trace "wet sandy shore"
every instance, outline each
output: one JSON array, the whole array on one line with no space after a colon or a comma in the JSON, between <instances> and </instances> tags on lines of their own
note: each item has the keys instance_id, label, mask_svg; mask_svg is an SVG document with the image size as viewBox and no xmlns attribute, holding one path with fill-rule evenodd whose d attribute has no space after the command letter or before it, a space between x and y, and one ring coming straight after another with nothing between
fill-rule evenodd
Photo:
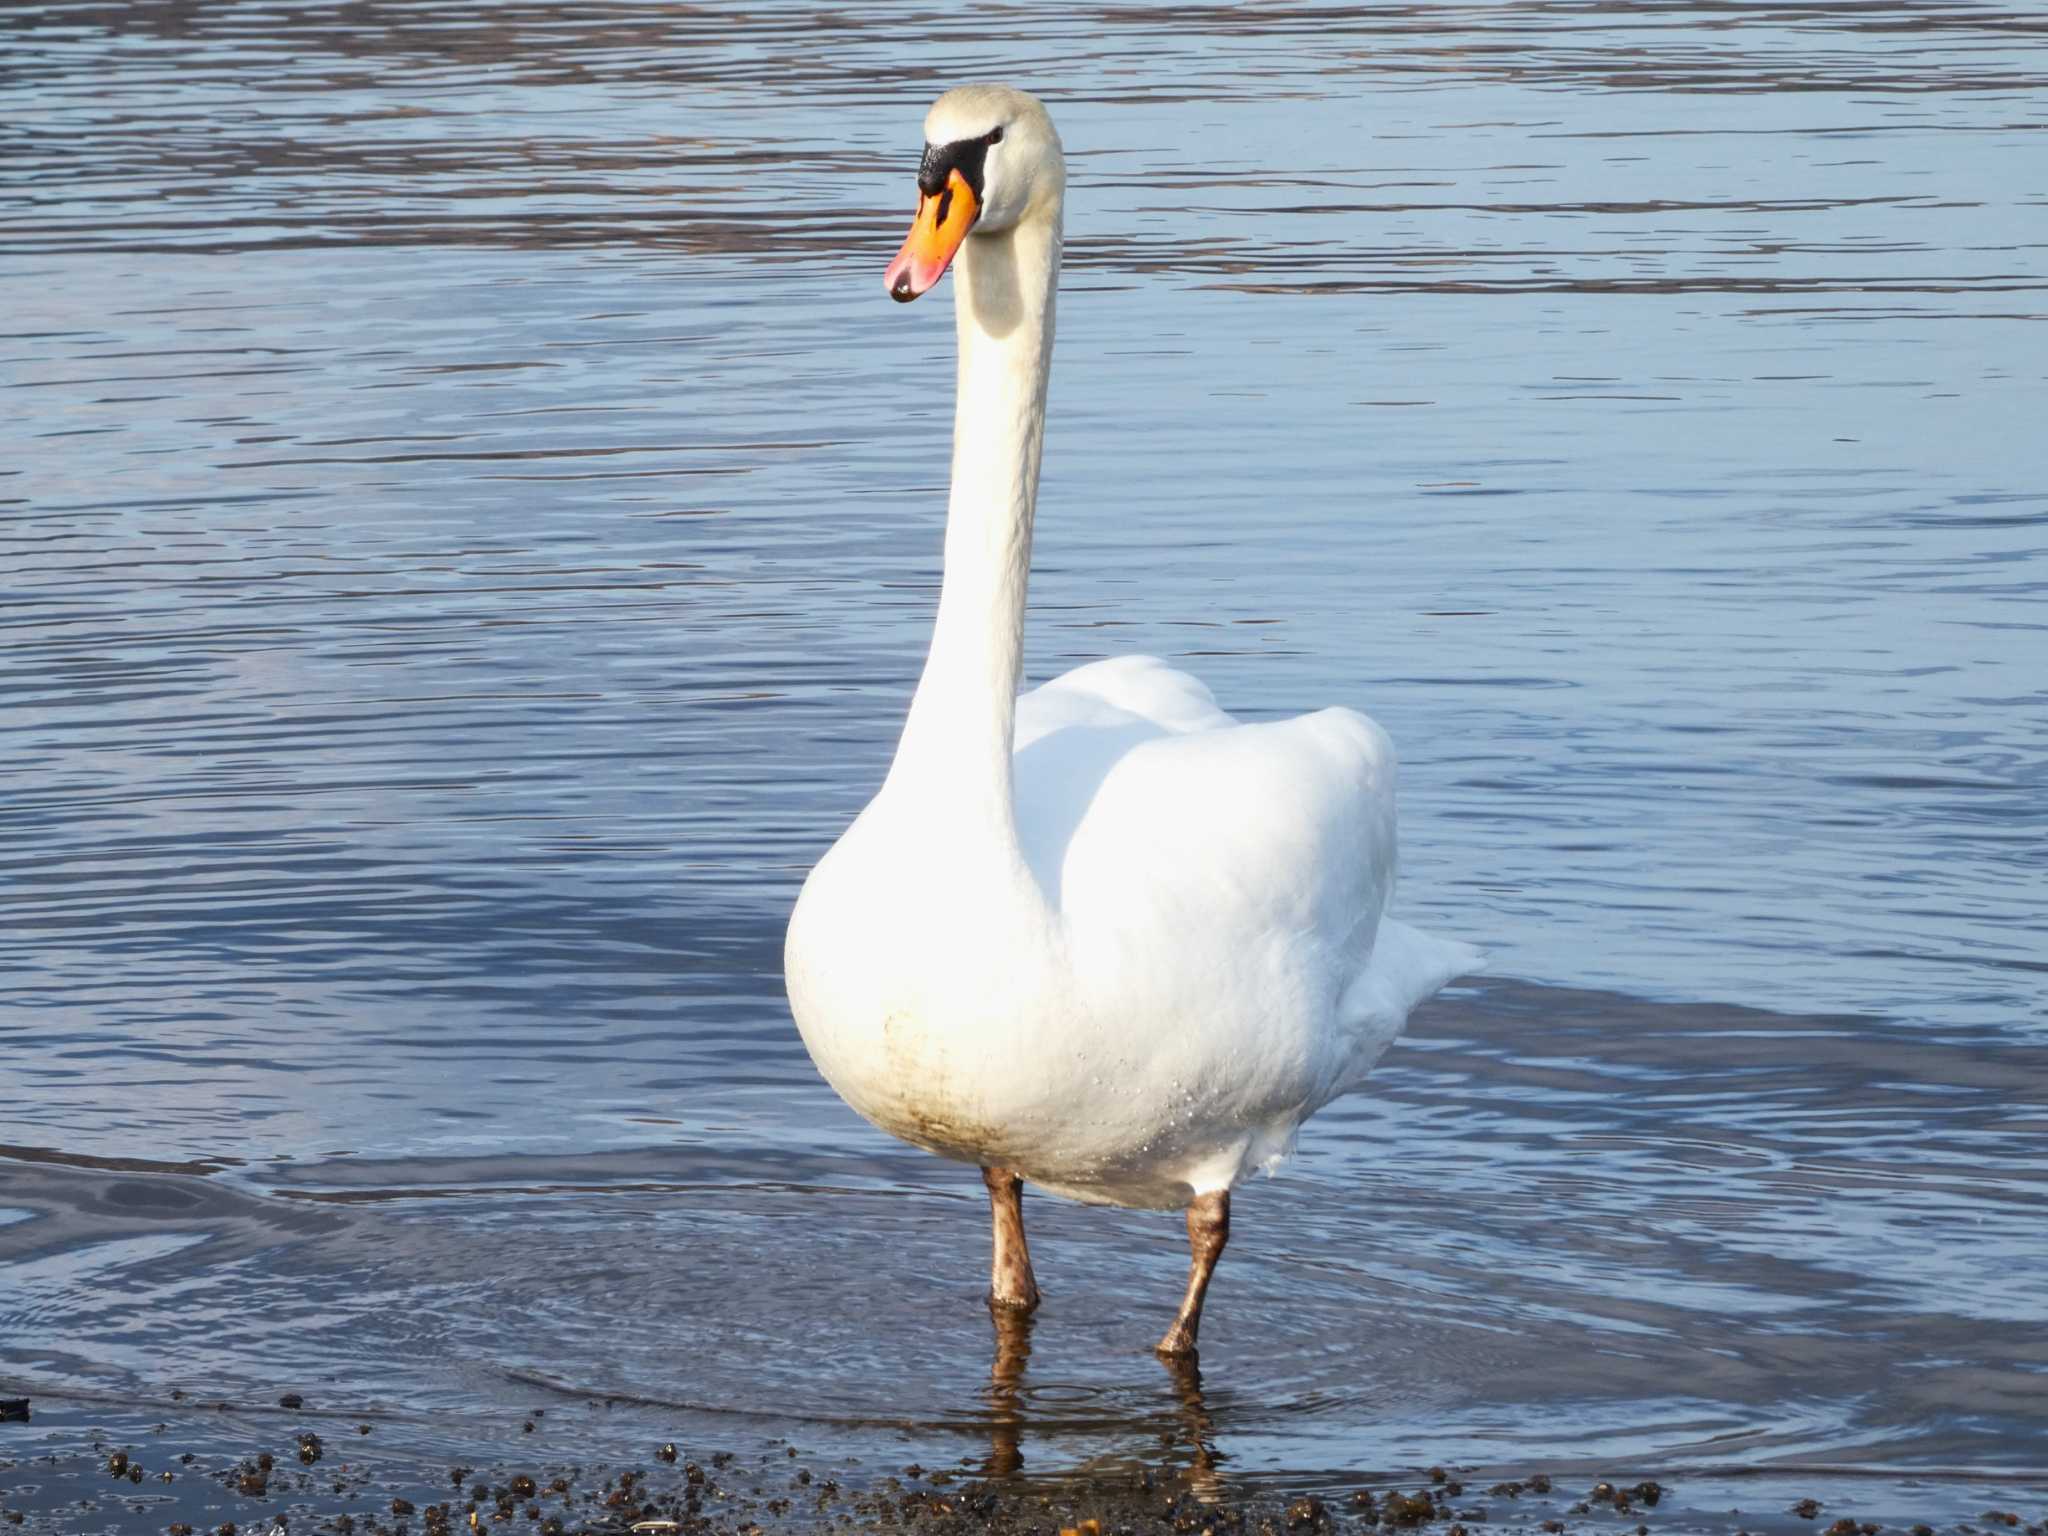
<instances>
[{"instance_id":1,"label":"wet sandy shore","mask_svg":"<svg viewBox=\"0 0 2048 1536\"><path fill-rule=\"evenodd\" d=\"M990 1532L1011 1536L1299 1536L1368 1531L1513 1532L1811 1533L1815 1536L2048 1533L2048 1480L1842 1468L1725 1468L1682 1475L1634 1466L1607 1470L1426 1467L1404 1473L1307 1473L1297 1483L1234 1478L1210 1466L1127 1466L1053 1477L991 1476L983 1456L946 1467L814 1454L778 1436L730 1444L621 1443L614 1458L566 1458L551 1449L546 1410L539 1407L474 1456L445 1456L428 1426L363 1421L290 1393L273 1409L193 1400L139 1407L50 1400L8 1403L0 1431L0 1529L40 1534L161 1532L171 1536L408 1536L670 1532L686 1536L762 1536L779 1531Z\"/></svg>"}]
</instances>

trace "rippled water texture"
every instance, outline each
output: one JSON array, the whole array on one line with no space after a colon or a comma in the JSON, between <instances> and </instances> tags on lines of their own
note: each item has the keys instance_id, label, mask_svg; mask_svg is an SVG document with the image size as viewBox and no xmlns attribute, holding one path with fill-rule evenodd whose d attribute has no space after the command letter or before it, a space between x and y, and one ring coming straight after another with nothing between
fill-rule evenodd
<instances>
[{"instance_id":1,"label":"rippled water texture","mask_svg":"<svg viewBox=\"0 0 2048 1536\"><path fill-rule=\"evenodd\" d=\"M0 1386L98 1401L265 1400L291 1384L448 1440L542 1400L601 1444L617 1413L1051 1471L1162 1457L1289 1477L1445 1459L2040 1471L2048 1352L2044 835L2048 814L2048 175L2048 23L2024 4L1503 4L1408 8L14 5L0 25ZM1148 1357L1185 1262L1174 1220L1034 1203L1047 1310L1029 1340L989 1338L979 1187L856 1123L811 1073L780 997L780 928L803 872L880 779L934 604L951 398L950 298L889 305L879 273L909 214L922 108L944 84L993 75L1045 93L1071 150L1070 235L1028 647L1031 676L1130 649L1179 657L1249 716L1343 701L1372 709L1404 754L1405 916L1490 949L1493 972L1426 1010L1364 1096L1316 1120L1293 1170L1244 1194L1193 1384Z\"/></svg>"}]
</instances>

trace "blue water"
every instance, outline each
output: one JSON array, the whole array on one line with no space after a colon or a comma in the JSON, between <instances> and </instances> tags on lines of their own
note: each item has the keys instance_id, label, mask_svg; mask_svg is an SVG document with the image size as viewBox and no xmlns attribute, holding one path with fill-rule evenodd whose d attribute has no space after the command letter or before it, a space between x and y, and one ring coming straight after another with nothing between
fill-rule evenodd
<instances>
[{"instance_id":1,"label":"blue water","mask_svg":"<svg viewBox=\"0 0 2048 1536\"><path fill-rule=\"evenodd\" d=\"M1070 147L1069 235L1028 641L1029 675L1128 650L1176 657L1250 717L1342 702L1370 709L1402 749L1405 917L1488 949L1492 971L1426 1011L1365 1096L1318 1118L1292 1171L1244 1196L1203 1352L1214 1449L1247 1472L1548 1456L2040 1469L2048 790L2047 35L2027 8L1433 6L1373 11L565 7L25 7L8 18L0 116L0 1208L0 1386L136 1402L320 1378L345 1401L445 1426L550 1392L639 1395L676 1410L947 1437L988 1415L979 1187L859 1124L810 1071L780 997L780 930L801 875L880 781L934 603L951 401L950 296L891 306L879 275L908 215L922 107L946 83L998 75L1043 91ZM1173 1222L1038 1203L1037 1467L1127 1453L1179 1410L1147 1356L1185 1262Z\"/></svg>"}]
</instances>

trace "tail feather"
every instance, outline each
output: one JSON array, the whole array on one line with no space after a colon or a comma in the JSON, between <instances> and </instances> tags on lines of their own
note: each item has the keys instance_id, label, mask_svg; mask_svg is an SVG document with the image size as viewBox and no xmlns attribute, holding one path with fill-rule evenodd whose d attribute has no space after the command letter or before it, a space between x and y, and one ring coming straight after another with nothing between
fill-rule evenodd
<instances>
[{"instance_id":1,"label":"tail feather","mask_svg":"<svg viewBox=\"0 0 2048 1536\"><path fill-rule=\"evenodd\" d=\"M1359 1031L1367 1067L1399 1034L1411 1010L1454 979L1483 970L1487 962L1482 952L1465 943L1434 937L1397 920L1383 917L1378 928L1371 960L1344 995L1341 1015Z\"/></svg>"}]
</instances>

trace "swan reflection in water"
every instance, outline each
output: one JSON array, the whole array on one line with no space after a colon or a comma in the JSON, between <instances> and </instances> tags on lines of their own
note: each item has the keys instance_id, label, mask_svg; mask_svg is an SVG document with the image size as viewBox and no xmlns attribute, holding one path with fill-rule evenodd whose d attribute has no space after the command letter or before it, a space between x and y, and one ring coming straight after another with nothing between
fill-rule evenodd
<instances>
[{"instance_id":1,"label":"swan reflection in water","mask_svg":"<svg viewBox=\"0 0 2048 1536\"><path fill-rule=\"evenodd\" d=\"M1034 1427L1044 1436L1088 1427L1056 1411L1041 1414L1034 1426L1030 1412L1031 1394L1024 1380L1030 1359L1035 1314L991 1304L993 1351L989 1382L985 1392L990 1453L980 1472L990 1480L1016 1477L1025 1463L1024 1439ZM1121 1429L1144 1428L1148 1420L1158 1425L1163 1450L1186 1453L1185 1465L1174 1468L1198 1499L1221 1495L1221 1479L1214 1469L1224 1457L1212 1447L1214 1423L1203 1396L1200 1365L1194 1356L1159 1356L1171 1394L1171 1407L1154 1415L1140 1413L1119 1424Z\"/></svg>"}]
</instances>

